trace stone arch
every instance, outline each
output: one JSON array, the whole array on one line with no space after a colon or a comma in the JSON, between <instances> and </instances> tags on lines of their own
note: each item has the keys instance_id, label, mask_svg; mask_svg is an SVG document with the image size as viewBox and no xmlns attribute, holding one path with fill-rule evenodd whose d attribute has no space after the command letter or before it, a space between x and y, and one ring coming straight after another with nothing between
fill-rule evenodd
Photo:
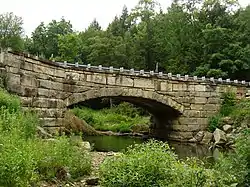
<instances>
[{"instance_id":1,"label":"stone arch","mask_svg":"<svg viewBox=\"0 0 250 187\"><path fill-rule=\"evenodd\" d=\"M98 89L92 89L85 92L79 93L75 93L70 96L66 99L65 100L66 107L82 102L92 99L104 97L124 97L124 98L128 97L141 98L157 102L158 103L165 105L172 108L182 114L184 110L184 106L176 101L170 96L163 95L153 91L140 89L136 88L100 88Z\"/></svg>"}]
</instances>

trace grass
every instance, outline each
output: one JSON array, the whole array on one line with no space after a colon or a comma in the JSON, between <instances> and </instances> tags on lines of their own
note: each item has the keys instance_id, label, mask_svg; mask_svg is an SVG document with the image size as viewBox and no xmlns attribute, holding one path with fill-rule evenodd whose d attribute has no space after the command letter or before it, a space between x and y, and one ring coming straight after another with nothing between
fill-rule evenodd
<instances>
[{"instance_id":1,"label":"grass","mask_svg":"<svg viewBox=\"0 0 250 187\"><path fill-rule=\"evenodd\" d=\"M84 107L80 108L76 108L72 109L72 111L75 115L81 119L86 121L89 125L93 126L96 130L104 131L123 132L138 132L147 131L149 127L149 116L142 116L137 108L135 108L131 105L127 103L123 103L119 105L109 109L95 110L88 108Z\"/></svg>"},{"instance_id":2,"label":"grass","mask_svg":"<svg viewBox=\"0 0 250 187\"><path fill-rule=\"evenodd\" d=\"M0 90L0 155L1 153L0 162L0 186L25 187L32 185L36 185L40 180L52 180L59 179L61 180L66 179L66 173L69 173L73 179L86 174L90 173L91 167L91 162L90 157L86 151L73 145L67 137L56 137L53 141L43 140L36 136L36 128L39 122L37 117L35 114L28 111L25 112L21 110L19 99L17 97L10 95L4 90Z\"/></svg>"}]
</instances>

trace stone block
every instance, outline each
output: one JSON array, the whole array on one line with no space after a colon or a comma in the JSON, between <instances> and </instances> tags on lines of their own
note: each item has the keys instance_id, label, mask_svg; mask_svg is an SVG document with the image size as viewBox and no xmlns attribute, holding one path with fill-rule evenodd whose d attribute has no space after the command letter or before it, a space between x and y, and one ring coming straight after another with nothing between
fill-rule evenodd
<instances>
[{"instance_id":1,"label":"stone block","mask_svg":"<svg viewBox=\"0 0 250 187\"><path fill-rule=\"evenodd\" d=\"M207 98L203 97L195 97L195 103L198 104L203 104L207 103Z\"/></svg>"},{"instance_id":2,"label":"stone block","mask_svg":"<svg viewBox=\"0 0 250 187\"><path fill-rule=\"evenodd\" d=\"M105 74L88 74L87 77L87 82L92 82L100 84L106 84L106 78Z\"/></svg>"},{"instance_id":3,"label":"stone block","mask_svg":"<svg viewBox=\"0 0 250 187\"><path fill-rule=\"evenodd\" d=\"M219 105L215 104L205 104L203 109L207 111L218 111L220 107Z\"/></svg>"},{"instance_id":4,"label":"stone block","mask_svg":"<svg viewBox=\"0 0 250 187\"><path fill-rule=\"evenodd\" d=\"M41 74L45 74L49 75L54 76L55 69L53 68L55 67L46 67L42 65L33 65L33 71L38 73Z\"/></svg>"},{"instance_id":5,"label":"stone block","mask_svg":"<svg viewBox=\"0 0 250 187\"><path fill-rule=\"evenodd\" d=\"M29 97L20 97L20 99L22 106L27 107L31 107L33 102L33 98Z\"/></svg>"},{"instance_id":6,"label":"stone block","mask_svg":"<svg viewBox=\"0 0 250 187\"><path fill-rule=\"evenodd\" d=\"M39 79L39 88L53 89L56 90L62 91L64 90L64 86L63 83L55 82L52 81Z\"/></svg>"},{"instance_id":7,"label":"stone block","mask_svg":"<svg viewBox=\"0 0 250 187\"><path fill-rule=\"evenodd\" d=\"M161 82L160 85L160 90L163 91L168 91L172 92L173 91L173 87L172 83L165 81L166 82Z\"/></svg>"},{"instance_id":8,"label":"stone block","mask_svg":"<svg viewBox=\"0 0 250 187\"><path fill-rule=\"evenodd\" d=\"M55 67L54 74L56 77L65 78L66 77L66 73L65 70L64 70L60 68L56 68Z\"/></svg>"},{"instance_id":9,"label":"stone block","mask_svg":"<svg viewBox=\"0 0 250 187\"><path fill-rule=\"evenodd\" d=\"M116 83L116 77L112 76L108 76L107 79L107 84L110 85L115 85Z\"/></svg>"},{"instance_id":10,"label":"stone block","mask_svg":"<svg viewBox=\"0 0 250 187\"><path fill-rule=\"evenodd\" d=\"M134 80L131 78L124 76L118 76L120 77L116 77L116 85L123 86L131 86L132 87L134 83Z\"/></svg>"},{"instance_id":11,"label":"stone block","mask_svg":"<svg viewBox=\"0 0 250 187\"><path fill-rule=\"evenodd\" d=\"M39 96L44 97L49 97L49 94L50 90L45 88L38 88L38 96L41 97Z\"/></svg>"},{"instance_id":12,"label":"stone block","mask_svg":"<svg viewBox=\"0 0 250 187\"><path fill-rule=\"evenodd\" d=\"M207 103L210 104L220 104L221 101L220 98L212 97L210 99L209 97Z\"/></svg>"},{"instance_id":13,"label":"stone block","mask_svg":"<svg viewBox=\"0 0 250 187\"><path fill-rule=\"evenodd\" d=\"M26 61L25 61L21 63L20 68L21 69L31 71L33 71L33 64Z\"/></svg>"},{"instance_id":14,"label":"stone block","mask_svg":"<svg viewBox=\"0 0 250 187\"><path fill-rule=\"evenodd\" d=\"M189 84L188 87L188 91L193 91L191 92L195 91L195 85L191 84Z\"/></svg>"},{"instance_id":15,"label":"stone block","mask_svg":"<svg viewBox=\"0 0 250 187\"><path fill-rule=\"evenodd\" d=\"M22 86L37 87L38 85L37 81L38 82L34 76L26 75L27 74L22 74L21 77L20 82Z\"/></svg>"},{"instance_id":16,"label":"stone block","mask_svg":"<svg viewBox=\"0 0 250 187\"><path fill-rule=\"evenodd\" d=\"M193 110L185 110L183 114L184 116L189 117L201 117L201 111Z\"/></svg>"},{"instance_id":17,"label":"stone block","mask_svg":"<svg viewBox=\"0 0 250 187\"><path fill-rule=\"evenodd\" d=\"M19 74L20 70L21 69L15 68L17 67L6 66L6 72L12 73L15 74Z\"/></svg>"},{"instance_id":18,"label":"stone block","mask_svg":"<svg viewBox=\"0 0 250 187\"><path fill-rule=\"evenodd\" d=\"M173 84L173 91L187 91L188 89L187 88L187 84L181 83L177 83L179 84Z\"/></svg>"},{"instance_id":19,"label":"stone block","mask_svg":"<svg viewBox=\"0 0 250 187\"><path fill-rule=\"evenodd\" d=\"M200 111L204 110L204 105L202 104L191 104L191 108L190 106L191 110L195 110Z\"/></svg>"},{"instance_id":20,"label":"stone block","mask_svg":"<svg viewBox=\"0 0 250 187\"><path fill-rule=\"evenodd\" d=\"M206 85L204 85L198 84L200 85L195 85L195 91L200 92L205 92L206 90Z\"/></svg>"},{"instance_id":21,"label":"stone block","mask_svg":"<svg viewBox=\"0 0 250 187\"><path fill-rule=\"evenodd\" d=\"M152 88L153 90L154 86L154 80L152 79L139 78L135 78L134 81L134 87L141 88Z\"/></svg>"},{"instance_id":22,"label":"stone block","mask_svg":"<svg viewBox=\"0 0 250 187\"><path fill-rule=\"evenodd\" d=\"M38 89L37 88L25 86L26 87L22 86L20 88L20 95L26 97L36 97L38 94Z\"/></svg>"}]
</instances>

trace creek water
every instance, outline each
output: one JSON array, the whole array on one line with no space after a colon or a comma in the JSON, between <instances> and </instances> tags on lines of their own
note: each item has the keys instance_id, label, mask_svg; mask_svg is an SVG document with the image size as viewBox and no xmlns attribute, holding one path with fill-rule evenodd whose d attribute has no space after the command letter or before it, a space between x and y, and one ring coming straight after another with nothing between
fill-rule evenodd
<instances>
[{"instance_id":1,"label":"creek water","mask_svg":"<svg viewBox=\"0 0 250 187\"><path fill-rule=\"evenodd\" d=\"M115 152L119 152L125 150L128 146L136 144L140 144L146 141L141 138L137 137L116 136L84 136L83 140L88 141L89 141L93 147L95 151L106 152L112 151ZM212 152L208 147L208 146L196 144L192 143L192 144L181 143L179 142L167 141L167 142L173 149L180 159L184 159L188 157L197 157L203 159L203 158L212 157L213 153Z\"/></svg>"}]
</instances>

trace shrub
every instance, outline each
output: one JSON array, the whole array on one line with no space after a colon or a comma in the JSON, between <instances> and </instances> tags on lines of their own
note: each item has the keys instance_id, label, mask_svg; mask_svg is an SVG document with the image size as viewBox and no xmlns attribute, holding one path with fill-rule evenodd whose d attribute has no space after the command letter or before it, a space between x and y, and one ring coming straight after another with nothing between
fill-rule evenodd
<instances>
[{"instance_id":1,"label":"shrub","mask_svg":"<svg viewBox=\"0 0 250 187\"><path fill-rule=\"evenodd\" d=\"M232 177L233 176L235 181L238 185L239 186L245 186L250 183L250 135L249 131L248 133L242 134L237 138L236 143L236 148L234 151L220 156L219 160L215 163L214 168L216 170L220 173L224 173L227 174ZM223 180L222 176L219 180Z\"/></svg>"},{"instance_id":2,"label":"shrub","mask_svg":"<svg viewBox=\"0 0 250 187\"><path fill-rule=\"evenodd\" d=\"M223 93L222 98L223 101L222 102L220 110L220 114L224 116L227 116L232 113L233 109L234 111L234 106L235 106L237 102L236 98L236 94L233 92L225 92L227 93Z\"/></svg>"},{"instance_id":3,"label":"shrub","mask_svg":"<svg viewBox=\"0 0 250 187\"><path fill-rule=\"evenodd\" d=\"M221 128L222 124L222 115L218 114L209 118L209 123L208 128L209 132L215 132L213 131L217 128Z\"/></svg>"},{"instance_id":4,"label":"shrub","mask_svg":"<svg viewBox=\"0 0 250 187\"><path fill-rule=\"evenodd\" d=\"M178 160L176 155L172 151L166 143L151 140L148 143L137 145L136 144L134 148L130 147L126 153L120 156L108 159L104 161L100 168L100 177L102 186L115 187L129 187L160 186L184 186L188 187L199 186L220 186L224 185L220 182L221 181L217 182L217 175L216 171L209 169L205 169L202 162L192 158L185 162Z\"/></svg>"},{"instance_id":5,"label":"shrub","mask_svg":"<svg viewBox=\"0 0 250 187\"><path fill-rule=\"evenodd\" d=\"M237 126L238 126L243 123L248 124L250 124L250 100L246 99L241 100L236 106L235 106L233 111L232 111L230 115L234 120L234 124Z\"/></svg>"},{"instance_id":6,"label":"shrub","mask_svg":"<svg viewBox=\"0 0 250 187\"><path fill-rule=\"evenodd\" d=\"M38 170L43 179L50 180L48 179L59 178L64 179L66 171L67 172L71 173L72 178L77 178L84 175L89 174L89 173L91 169L91 162L90 157L86 151L77 147L71 145L71 144L68 138L61 136L63 137L60 137L56 140L51 142L47 141L48 142L42 142L40 148L42 148L41 153L40 159L38 161Z\"/></svg>"},{"instance_id":7,"label":"shrub","mask_svg":"<svg viewBox=\"0 0 250 187\"><path fill-rule=\"evenodd\" d=\"M8 94L6 91L0 88L0 108L7 108L9 111L14 112L19 111L21 107L20 106L20 101L16 96Z\"/></svg>"},{"instance_id":8,"label":"shrub","mask_svg":"<svg viewBox=\"0 0 250 187\"><path fill-rule=\"evenodd\" d=\"M43 179L50 179L58 177L58 169L68 170L73 178L86 174L90 172L90 156L84 151L71 145L69 139L64 137L60 137L54 141L48 141L42 140L36 137L36 125L38 124L38 120L37 116L29 111L25 112L21 110L19 100L14 96L8 95L7 92L0 90L0 105L1 103L0 113L0 186L12 186L14 187L19 186L23 187L30 186L31 184L35 185L38 180Z\"/></svg>"}]
</instances>

